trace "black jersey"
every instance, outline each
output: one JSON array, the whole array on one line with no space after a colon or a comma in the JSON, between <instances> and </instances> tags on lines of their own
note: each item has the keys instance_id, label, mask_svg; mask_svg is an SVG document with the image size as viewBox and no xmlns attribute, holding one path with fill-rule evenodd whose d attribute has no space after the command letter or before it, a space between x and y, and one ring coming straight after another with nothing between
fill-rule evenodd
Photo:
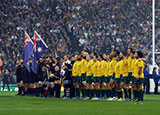
<instances>
[{"instance_id":1,"label":"black jersey","mask_svg":"<svg viewBox=\"0 0 160 115\"><path fill-rule=\"evenodd\" d=\"M65 69L65 74L64 75L65 79L63 80L70 80L71 78L71 71L70 71L67 69Z\"/></svg>"},{"instance_id":2,"label":"black jersey","mask_svg":"<svg viewBox=\"0 0 160 115\"><path fill-rule=\"evenodd\" d=\"M18 67L17 65L16 72L16 77L17 83L21 81L22 79L23 81L23 73L24 69L23 66L19 65Z\"/></svg>"}]
</instances>

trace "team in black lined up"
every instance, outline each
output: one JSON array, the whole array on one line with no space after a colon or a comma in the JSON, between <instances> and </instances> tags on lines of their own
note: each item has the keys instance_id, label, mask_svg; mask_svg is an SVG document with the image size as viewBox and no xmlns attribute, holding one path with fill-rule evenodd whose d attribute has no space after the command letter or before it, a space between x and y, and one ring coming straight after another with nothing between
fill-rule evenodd
<instances>
[{"instance_id":1,"label":"team in black lined up","mask_svg":"<svg viewBox=\"0 0 160 115\"><path fill-rule=\"evenodd\" d=\"M71 78L71 73L72 66L74 62L74 57L71 62L69 61L67 56L64 56L64 59L61 59L61 63L59 58L53 58L50 56L41 58L37 61L38 69L38 74L36 74L30 69L30 73L23 65L23 60L17 60L16 65L16 77L18 88L19 88L17 96L18 95L34 96L49 97L55 97L59 98L60 96L60 94L62 82L62 80L65 88L65 95L70 96ZM32 60L29 61L30 68L31 68L32 64ZM71 56L73 57L75 56Z\"/></svg>"}]
</instances>

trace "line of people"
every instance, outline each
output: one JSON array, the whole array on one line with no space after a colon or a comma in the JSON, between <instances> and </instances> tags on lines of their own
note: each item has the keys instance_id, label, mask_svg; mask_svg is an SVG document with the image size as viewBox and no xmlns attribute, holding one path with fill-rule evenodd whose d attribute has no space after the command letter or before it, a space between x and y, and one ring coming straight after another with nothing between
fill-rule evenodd
<instances>
[{"instance_id":1,"label":"line of people","mask_svg":"<svg viewBox=\"0 0 160 115\"><path fill-rule=\"evenodd\" d=\"M82 53L82 55L76 56L76 61L73 66L72 73L73 79L73 83L75 88L75 92L76 96L75 95L74 99L80 99L80 89L82 93L82 99L89 100L87 99L96 100L105 100L103 99L118 101L130 101L132 100L131 95L131 86L133 89L133 100L136 101L143 101L143 95L144 91L143 88L144 76L143 72L145 63L146 60L143 57L143 53L139 51L134 52L132 48L128 48L128 58L126 52L112 51L110 55L102 54L104 55L98 55L97 53L93 53L90 55L86 52ZM124 93L124 99L123 96L123 91Z\"/></svg>"},{"instance_id":2,"label":"line of people","mask_svg":"<svg viewBox=\"0 0 160 115\"><path fill-rule=\"evenodd\" d=\"M87 51L83 50L80 55L75 55L71 56L71 62L66 55L63 59L58 58L54 58L54 59L50 56L42 57L37 61L38 67L38 75L34 74L34 73L31 69L30 73L23 65L23 60L18 60L16 66L17 86L18 84L19 90L18 95L22 95L23 91L25 93L23 95L32 95L46 97L55 97L60 98L61 88L61 84L65 85L64 86L64 99L80 99L89 100L87 99L96 100L103 100L126 101L132 101L130 100L139 101L143 101L143 97L144 89L143 91L144 76L143 72L146 59L143 58L143 53L139 51L135 51L131 48L128 49L128 55L124 52L120 52L116 50L112 51L108 56L107 54L99 55L97 53L93 53L89 54ZM32 60L30 60L30 67L32 64ZM131 87L133 90L133 99L132 96L132 92ZM124 92L124 97L122 96Z\"/></svg>"}]
</instances>

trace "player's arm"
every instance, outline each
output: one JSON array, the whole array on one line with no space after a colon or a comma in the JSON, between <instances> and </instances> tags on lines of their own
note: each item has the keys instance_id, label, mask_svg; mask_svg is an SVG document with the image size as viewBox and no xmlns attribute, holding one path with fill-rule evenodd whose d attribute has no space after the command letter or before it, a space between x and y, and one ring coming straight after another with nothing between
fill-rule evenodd
<instances>
[{"instance_id":1,"label":"player's arm","mask_svg":"<svg viewBox=\"0 0 160 115\"><path fill-rule=\"evenodd\" d=\"M142 71L142 67L139 67L138 74L139 75L135 78L138 80L140 75Z\"/></svg>"},{"instance_id":2,"label":"player's arm","mask_svg":"<svg viewBox=\"0 0 160 115\"><path fill-rule=\"evenodd\" d=\"M143 61L146 62L146 59L144 58L140 58L139 61Z\"/></svg>"},{"instance_id":3,"label":"player's arm","mask_svg":"<svg viewBox=\"0 0 160 115\"><path fill-rule=\"evenodd\" d=\"M139 66L138 70L138 74L136 78L138 80L140 76L140 75L142 72L143 65L142 64L144 63L140 62L139 61L139 65L137 66Z\"/></svg>"}]
</instances>

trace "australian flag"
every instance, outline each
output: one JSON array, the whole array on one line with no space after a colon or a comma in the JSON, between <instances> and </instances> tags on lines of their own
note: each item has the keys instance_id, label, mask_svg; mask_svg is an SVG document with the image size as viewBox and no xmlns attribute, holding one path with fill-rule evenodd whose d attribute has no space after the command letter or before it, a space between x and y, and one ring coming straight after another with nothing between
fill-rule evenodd
<instances>
[{"instance_id":1,"label":"australian flag","mask_svg":"<svg viewBox=\"0 0 160 115\"><path fill-rule=\"evenodd\" d=\"M34 34L34 41L33 46L34 56L32 58L32 68L33 72L37 74L37 63L36 63L39 58L44 54L44 52L48 47L41 38L39 34L35 31Z\"/></svg>"},{"instance_id":2,"label":"australian flag","mask_svg":"<svg viewBox=\"0 0 160 115\"><path fill-rule=\"evenodd\" d=\"M24 59L23 64L28 70L30 73L29 60L33 54L33 43L28 34L25 32L25 36L24 45Z\"/></svg>"}]
</instances>

